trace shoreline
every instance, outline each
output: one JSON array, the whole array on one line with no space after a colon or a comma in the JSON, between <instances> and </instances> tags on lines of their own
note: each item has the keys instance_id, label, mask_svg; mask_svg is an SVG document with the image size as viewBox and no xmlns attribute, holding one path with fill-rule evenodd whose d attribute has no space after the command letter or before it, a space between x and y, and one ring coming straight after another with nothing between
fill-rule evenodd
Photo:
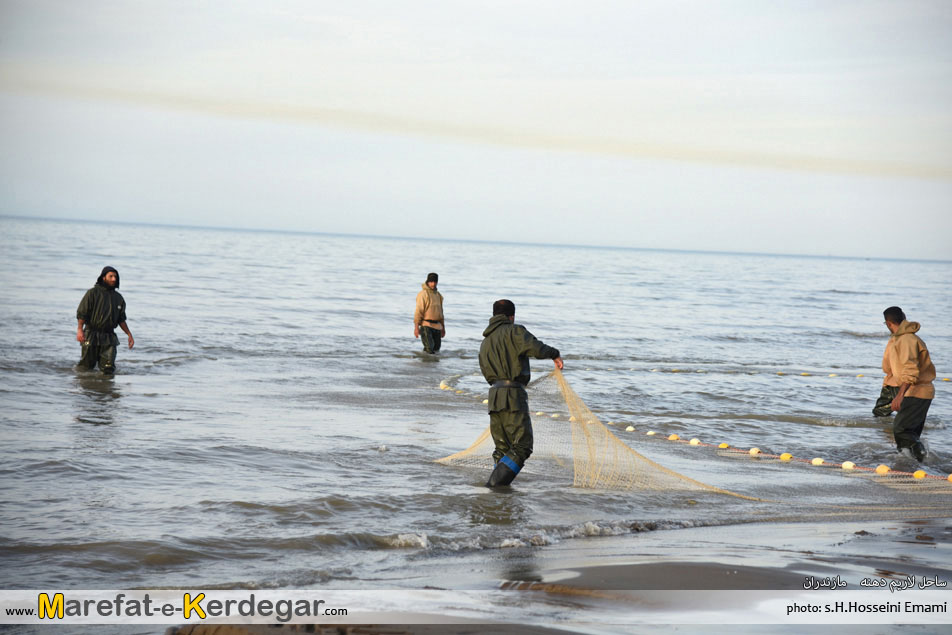
<instances>
[{"instance_id":1,"label":"shoreline","mask_svg":"<svg viewBox=\"0 0 952 635\"><path fill-rule=\"evenodd\" d=\"M894 579L916 576L945 578L952 588L952 517L884 521L766 522L680 529L638 535L629 555L619 554L611 543L628 537L609 537L587 557L572 545L560 545L555 548L569 557L561 564L553 562L554 556L545 557L548 566L543 569L541 583L604 590L803 590L806 578L840 577L850 590L859 590L863 579L872 577Z\"/></svg>"},{"instance_id":2,"label":"shoreline","mask_svg":"<svg viewBox=\"0 0 952 635\"><path fill-rule=\"evenodd\" d=\"M795 616L782 623L784 605L793 600L826 602L871 596L893 603L952 591L952 517L892 521L764 522L670 530L632 535L573 540L539 549L521 549L501 557L509 563L510 580L496 580L493 592L473 577L463 583L431 580L421 588L460 591L478 587L497 598L485 606L486 622L428 610L386 614L387 620L402 620L397 623L323 625L318 632L391 633L426 635L433 633L587 633L630 632L660 628L663 624L682 624L690 630L714 632L725 624L743 632L756 623L758 632L784 632L805 622ZM170 628L168 635L255 635L264 631L260 625L232 626L226 631L212 625ZM910 578L943 581L948 586L917 596L921 589L868 588L863 580L905 581ZM558 605L562 616L555 621L526 627L506 606L517 606L531 614L534 607ZM872 623L868 614L830 618L827 623L844 625ZM929 632L939 624L952 623L952 614L913 621ZM283 632L300 632L304 625L282 625ZM826 587L831 579L841 584Z\"/></svg>"}]
</instances>

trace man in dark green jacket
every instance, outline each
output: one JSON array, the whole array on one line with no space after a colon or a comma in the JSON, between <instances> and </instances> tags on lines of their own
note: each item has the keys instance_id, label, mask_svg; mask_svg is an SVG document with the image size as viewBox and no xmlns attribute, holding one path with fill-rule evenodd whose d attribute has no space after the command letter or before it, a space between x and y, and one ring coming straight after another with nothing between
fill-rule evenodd
<instances>
[{"instance_id":1,"label":"man in dark green jacket","mask_svg":"<svg viewBox=\"0 0 952 635\"><path fill-rule=\"evenodd\" d=\"M114 331L117 325L127 334L129 349L134 347L134 339L126 323L126 306L122 295L117 291L120 283L118 271L108 265L102 271L93 288L88 290L78 306L76 316L78 321L76 339L82 346L82 356L78 366L92 371L98 363L103 374L112 375L115 371L115 359L119 341Z\"/></svg>"},{"instance_id":2,"label":"man in dark green jacket","mask_svg":"<svg viewBox=\"0 0 952 635\"><path fill-rule=\"evenodd\" d=\"M486 485L490 487L509 485L516 476L532 453L533 437L525 387L530 381L529 356L539 359L552 359L557 368L562 369L563 363L558 350L539 341L523 326L514 323L515 307L511 301L502 298L493 304L493 316L484 332L479 354L480 370L489 384L488 408L490 416L490 428L495 444L493 455L495 466Z\"/></svg>"}]
</instances>

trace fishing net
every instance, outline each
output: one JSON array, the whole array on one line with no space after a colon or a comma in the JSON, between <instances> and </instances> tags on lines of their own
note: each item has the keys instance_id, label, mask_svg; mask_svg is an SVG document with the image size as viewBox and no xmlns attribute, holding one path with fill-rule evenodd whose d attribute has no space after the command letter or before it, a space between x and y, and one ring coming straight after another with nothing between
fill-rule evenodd
<instances>
[{"instance_id":1,"label":"fishing net","mask_svg":"<svg viewBox=\"0 0 952 635\"><path fill-rule=\"evenodd\" d=\"M572 470L574 487L622 490L664 490L709 491L745 498L749 497L703 483L664 467L634 450L614 435L585 404L568 384L560 370L556 370L529 385L530 408L549 408L544 412L537 412L533 419L534 452L524 468L526 472L553 470ZM493 440L488 427L468 449L437 460L443 464L464 467L492 469Z\"/></svg>"}]
</instances>

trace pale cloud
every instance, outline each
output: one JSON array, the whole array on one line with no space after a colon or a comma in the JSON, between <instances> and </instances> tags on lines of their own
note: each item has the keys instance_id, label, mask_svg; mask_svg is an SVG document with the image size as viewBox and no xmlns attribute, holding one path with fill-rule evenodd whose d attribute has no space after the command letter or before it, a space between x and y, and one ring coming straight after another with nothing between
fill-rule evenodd
<instances>
[{"instance_id":1,"label":"pale cloud","mask_svg":"<svg viewBox=\"0 0 952 635\"><path fill-rule=\"evenodd\" d=\"M366 165L380 166L376 196L368 192L349 194L340 185L329 199L363 218L364 206L412 207L411 203L475 213L493 205L477 184L507 163L507 152L553 153L552 164L568 171L552 177L576 183L578 199L553 180L549 189L560 197L543 196L545 175L527 174L532 194L558 207L559 201L575 201L565 213L577 213L587 196L612 226L623 227L627 199L660 231L669 217L693 213L697 219L733 214L774 237L773 226L741 215L747 203L736 198L743 175L734 166L759 168L749 173L756 185L752 209L771 205L771 182L778 215L827 206L790 185L805 177L804 187L828 196L829 206L824 213L842 214L842 227L854 226L864 209L887 214L883 201L902 200L882 192L907 192L906 199L920 203L920 214L949 209L948 183L952 181L952 5L941 1L796 3L665 1L634 2L0 2L0 91L10 96L6 111L18 114L27 94L64 113L78 103L102 105L102 115L84 109L85 125L102 125L101 135L109 136L106 112L141 112L141 126L129 125L125 139L144 144L191 118L228 118L223 128L259 139L257 131L270 124L302 126L299 138L320 144L313 131L353 131L354 140L382 134L408 145L399 151L382 135L377 145L390 149L363 157ZM646 171L644 160L660 161L662 187L648 187L650 201L625 178L611 181L610 192L584 166L619 159ZM455 192L474 204L452 204L453 194L426 180L434 174L425 163L453 143L464 163L479 156L485 162L466 165L473 185L460 181ZM532 207L517 178L494 190L497 206ZM189 124L189 141L207 161L215 162L214 144L202 127ZM287 187L298 188L300 199L324 194L288 165ZM186 182L201 209L217 196L184 173L169 172ZM432 196L417 196L380 175L407 170L405 181L432 190ZM810 186L809 175L853 175L862 180ZM306 225L346 232L337 218L321 217ZM218 173L220 191L230 177L253 189L244 172ZM337 185L361 180L331 164ZM692 205L681 193L693 184L706 193ZM21 137L27 154L41 152L33 134ZM304 213L287 213L289 228L302 227ZM706 170L724 179L720 184L703 179ZM866 189L867 177L888 180ZM333 157L311 149L321 160L333 163ZM655 214L649 210L677 209L677 214ZM516 160L512 169L529 170L529 165ZM306 162L299 146L288 151ZM672 247L684 246L671 231ZM568 178L573 169L588 178Z\"/></svg>"},{"instance_id":2,"label":"pale cloud","mask_svg":"<svg viewBox=\"0 0 952 635\"><path fill-rule=\"evenodd\" d=\"M7 29L14 37L4 46L3 81L9 89L38 84L113 98L134 94L160 102L234 102L237 110L280 113L284 106L313 113L340 111L420 130L442 135L447 130L487 131L485 142L522 135L522 143L571 139L591 149L626 146L632 154L649 155L652 148L665 148L658 156L711 159L730 156L754 163L764 157L767 165L809 165L849 171L865 163L880 163L879 173L901 164L898 173L947 178L952 174L952 81L952 56L942 27L952 23L941 3L829 3L766 7L763 3L666 2L662 3L508 3L504 4L358 3L357 7L286 2L274 8L237 4L104 3L13 4Z\"/></svg>"}]
</instances>

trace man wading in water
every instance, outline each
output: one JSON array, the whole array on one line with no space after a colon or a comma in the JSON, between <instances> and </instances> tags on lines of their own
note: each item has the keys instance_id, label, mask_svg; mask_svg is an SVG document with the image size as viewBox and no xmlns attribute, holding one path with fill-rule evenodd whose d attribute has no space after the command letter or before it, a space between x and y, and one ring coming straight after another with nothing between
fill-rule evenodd
<instances>
[{"instance_id":1,"label":"man wading in water","mask_svg":"<svg viewBox=\"0 0 952 635\"><path fill-rule=\"evenodd\" d=\"M437 289L438 279L438 273L429 273L426 280L417 296L414 319L414 337L421 338L425 352L434 354L440 350L442 337L446 335L442 305L444 299Z\"/></svg>"},{"instance_id":2,"label":"man wading in water","mask_svg":"<svg viewBox=\"0 0 952 635\"><path fill-rule=\"evenodd\" d=\"M479 351L479 363L482 373L489 384L488 407L490 418L490 429L495 445L493 456L495 467L485 486L492 487L510 485L533 451L533 435L525 387L530 379L529 356L539 359L552 359L557 368L562 369L563 365L559 350L546 345L537 339L523 326L514 323L515 306L511 301L502 298L493 304L493 316L483 334L484 338Z\"/></svg>"},{"instance_id":3,"label":"man wading in water","mask_svg":"<svg viewBox=\"0 0 952 635\"><path fill-rule=\"evenodd\" d=\"M886 374L880 396L872 412L877 416L889 416L893 411L897 412L893 425L893 431L898 451L908 448L917 461L922 461L926 454L925 446L919 439L923 429L927 413L935 394L933 383L936 373L926 345L916 334L920 329L919 322L909 322L901 308L894 306L884 310L885 324L892 334L884 351L882 367Z\"/></svg>"},{"instance_id":4,"label":"man wading in water","mask_svg":"<svg viewBox=\"0 0 952 635\"><path fill-rule=\"evenodd\" d=\"M94 370L98 362L101 371L108 376L115 372L115 362L119 341L114 331L117 325L128 335L128 348L133 349L134 339L126 323L125 301L117 290L120 284L118 271L107 265L102 271L94 287L88 290L78 306L76 316L78 321L76 339L82 346L82 357L77 367L83 369Z\"/></svg>"}]
</instances>

